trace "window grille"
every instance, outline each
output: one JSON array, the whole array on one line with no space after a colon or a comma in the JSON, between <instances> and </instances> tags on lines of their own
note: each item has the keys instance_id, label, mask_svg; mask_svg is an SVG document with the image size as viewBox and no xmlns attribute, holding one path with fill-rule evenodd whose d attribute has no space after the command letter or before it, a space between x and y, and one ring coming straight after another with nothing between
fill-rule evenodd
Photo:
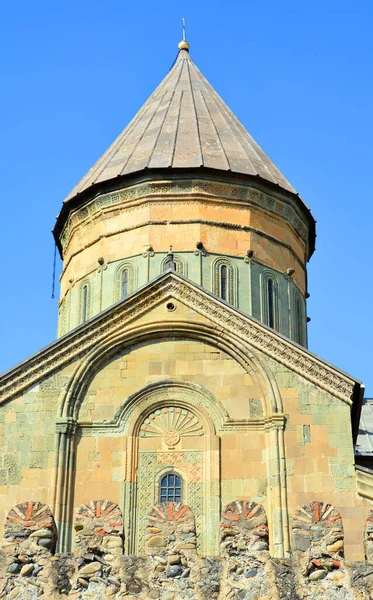
<instances>
[{"instance_id":1,"label":"window grille","mask_svg":"<svg viewBox=\"0 0 373 600\"><path fill-rule=\"evenodd\" d=\"M182 479L177 474L173 473L168 473L162 477L160 481L159 496L160 502L182 502Z\"/></svg>"}]
</instances>

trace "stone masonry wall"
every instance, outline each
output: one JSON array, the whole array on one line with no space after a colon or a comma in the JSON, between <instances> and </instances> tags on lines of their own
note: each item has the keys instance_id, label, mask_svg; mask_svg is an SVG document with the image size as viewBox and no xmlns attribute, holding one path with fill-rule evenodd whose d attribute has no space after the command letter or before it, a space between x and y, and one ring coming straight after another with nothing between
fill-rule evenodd
<instances>
[{"instance_id":1,"label":"stone masonry wall","mask_svg":"<svg viewBox=\"0 0 373 600\"><path fill-rule=\"evenodd\" d=\"M41 503L27 502L14 506L7 515L3 543L0 552L0 598L24 600L44 597L52 600L72 598L78 600L131 598L169 600L189 599L252 600L371 600L373 593L373 562L347 562L344 557L343 526L341 516L335 506L317 501L299 507L293 517L293 556L285 560L275 559L269 554L267 517L262 506L249 500L233 501L223 509L221 520L221 552L219 557L200 557L196 551L196 539L199 535L191 508L180 503L165 503L156 505L147 513L146 536L146 556L127 556L123 554L123 526L122 513L115 502L99 499L77 508L75 517L76 545L74 553L54 554L57 532L49 506ZM371 513L365 531L367 559L371 559Z\"/></svg>"}]
</instances>

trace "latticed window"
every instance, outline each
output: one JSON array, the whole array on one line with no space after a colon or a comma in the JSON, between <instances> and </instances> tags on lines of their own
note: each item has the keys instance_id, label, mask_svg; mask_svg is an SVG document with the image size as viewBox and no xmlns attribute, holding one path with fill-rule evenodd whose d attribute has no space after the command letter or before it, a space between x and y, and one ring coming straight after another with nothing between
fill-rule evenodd
<instances>
[{"instance_id":1,"label":"latticed window","mask_svg":"<svg viewBox=\"0 0 373 600\"><path fill-rule=\"evenodd\" d=\"M168 473L161 478L160 483L159 496L160 502L181 502L182 498L182 480L179 476L174 473Z\"/></svg>"}]
</instances>

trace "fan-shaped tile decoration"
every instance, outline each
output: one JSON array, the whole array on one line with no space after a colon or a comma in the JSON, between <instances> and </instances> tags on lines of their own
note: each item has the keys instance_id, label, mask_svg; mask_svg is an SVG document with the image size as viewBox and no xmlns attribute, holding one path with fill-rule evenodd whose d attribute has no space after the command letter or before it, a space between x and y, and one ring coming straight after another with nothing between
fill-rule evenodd
<instances>
[{"instance_id":1,"label":"fan-shaped tile decoration","mask_svg":"<svg viewBox=\"0 0 373 600\"><path fill-rule=\"evenodd\" d=\"M373 510L370 512L366 522L364 535L365 557L369 562L373 562Z\"/></svg>"},{"instance_id":2,"label":"fan-shaped tile decoration","mask_svg":"<svg viewBox=\"0 0 373 600\"><path fill-rule=\"evenodd\" d=\"M140 429L140 437L162 437L166 445L170 448L175 447L182 437L198 436L203 435L203 428L197 417L191 412L185 409L171 407L167 407L155 411L148 416L143 423Z\"/></svg>"},{"instance_id":3,"label":"fan-shaped tile decoration","mask_svg":"<svg viewBox=\"0 0 373 600\"><path fill-rule=\"evenodd\" d=\"M323 553L326 556L343 556L344 543L343 540L343 525L341 516L337 509L331 504L314 501L306 505L299 507L294 514L292 526L293 540L293 550L304 551L309 551L311 555Z\"/></svg>"},{"instance_id":4,"label":"fan-shaped tile decoration","mask_svg":"<svg viewBox=\"0 0 373 600\"><path fill-rule=\"evenodd\" d=\"M268 543L268 530L267 517L264 509L262 505L246 500L232 502L226 506L222 514L221 523L221 549L223 554L231 556L256 552L267 551L269 546Z\"/></svg>"},{"instance_id":5,"label":"fan-shaped tile decoration","mask_svg":"<svg viewBox=\"0 0 373 600\"><path fill-rule=\"evenodd\" d=\"M147 537L146 546L148 554L156 554L163 550L174 554L181 553L195 552L196 548L196 532L194 515L188 506L181 503L166 502L155 505L147 516Z\"/></svg>"},{"instance_id":6,"label":"fan-shaped tile decoration","mask_svg":"<svg viewBox=\"0 0 373 600\"><path fill-rule=\"evenodd\" d=\"M22 551L26 552L31 544L36 548L40 548L40 552L47 551L53 552L55 548L57 537L57 531L51 510L48 505L38 502L29 501L14 506L8 513L6 517L4 533L4 543L6 547L12 544L18 544L22 546Z\"/></svg>"},{"instance_id":7,"label":"fan-shaped tile decoration","mask_svg":"<svg viewBox=\"0 0 373 600\"><path fill-rule=\"evenodd\" d=\"M110 552L121 553L123 548L123 522L122 513L117 503L106 500L93 500L88 503L80 506L76 511L74 528L76 532L75 546L79 554L86 551L100 548L105 549L110 549Z\"/></svg>"}]
</instances>

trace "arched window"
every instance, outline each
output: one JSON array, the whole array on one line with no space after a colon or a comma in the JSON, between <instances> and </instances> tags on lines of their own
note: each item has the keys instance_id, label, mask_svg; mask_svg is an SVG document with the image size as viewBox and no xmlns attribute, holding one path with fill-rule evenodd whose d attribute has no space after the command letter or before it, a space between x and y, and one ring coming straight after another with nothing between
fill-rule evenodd
<instances>
[{"instance_id":1,"label":"arched window","mask_svg":"<svg viewBox=\"0 0 373 600\"><path fill-rule=\"evenodd\" d=\"M304 316L303 303L301 298L298 292L295 293L294 312L294 340L301 345L304 345Z\"/></svg>"},{"instance_id":2,"label":"arched window","mask_svg":"<svg viewBox=\"0 0 373 600\"><path fill-rule=\"evenodd\" d=\"M182 502L182 480L180 476L173 472L171 472L162 476L160 480L159 489L159 502Z\"/></svg>"},{"instance_id":3,"label":"arched window","mask_svg":"<svg viewBox=\"0 0 373 600\"><path fill-rule=\"evenodd\" d=\"M262 275L261 296L262 294L262 308L261 313L263 322L270 327L278 331L280 330L280 312L279 308L280 300L280 293L279 283L275 275L272 271L265 271Z\"/></svg>"},{"instance_id":4,"label":"arched window","mask_svg":"<svg viewBox=\"0 0 373 600\"><path fill-rule=\"evenodd\" d=\"M212 263L212 292L223 300L237 307L238 285L237 268L229 259L219 258Z\"/></svg>"},{"instance_id":5,"label":"arched window","mask_svg":"<svg viewBox=\"0 0 373 600\"><path fill-rule=\"evenodd\" d=\"M87 319L88 317L88 293L89 295L88 285L84 285L83 287L82 310L82 319L84 323Z\"/></svg>"},{"instance_id":6,"label":"arched window","mask_svg":"<svg viewBox=\"0 0 373 600\"><path fill-rule=\"evenodd\" d=\"M173 254L173 262L175 263L176 269L176 273L177 273L185 277L187 277L187 263L184 259L177 255ZM168 270L168 263L167 256L163 260L161 264L161 273L162 273Z\"/></svg>"},{"instance_id":7,"label":"arched window","mask_svg":"<svg viewBox=\"0 0 373 600\"><path fill-rule=\"evenodd\" d=\"M220 296L223 300L227 300L227 266L223 264L220 268Z\"/></svg>"},{"instance_id":8,"label":"arched window","mask_svg":"<svg viewBox=\"0 0 373 600\"><path fill-rule=\"evenodd\" d=\"M274 328L275 324L275 310L274 301L275 303L274 296L274 289L273 280L270 278L268 278L267 283L267 296L268 300L267 305L267 309L268 315L267 313L268 325L272 328Z\"/></svg>"},{"instance_id":9,"label":"arched window","mask_svg":"<svg viewBox=\"0 0 373 600\"><path fill-rule=\"evenodd\" d=\"M122 272L122 298L126 298L128 294L129 276L129 271L128 269L124 269Z\"/></svg>"},{"instance_id":10,"label":"arched window","mask_svg":"<svg viewBox=\"0 0 373 600\"><path fill-rule=\"evenodd\" d=\"M128 297L136 289L137 285L137 270L136 265L129 261L127 261L119 264L115 272L114 299L115 302L120 301Z\"/></svg>"},{"instance_id":11,"label":"arched window","mask_svg":"<svg viewBox=\"0 0 373 600\"><path fill-rule=\"evenodd\" d=\"M79 301L80 305L80 322L84 323L90 318L91 314L91 293L90 282L87 280L82 283L80 290L80 297Z\"/></svg>"}]
</instances>

